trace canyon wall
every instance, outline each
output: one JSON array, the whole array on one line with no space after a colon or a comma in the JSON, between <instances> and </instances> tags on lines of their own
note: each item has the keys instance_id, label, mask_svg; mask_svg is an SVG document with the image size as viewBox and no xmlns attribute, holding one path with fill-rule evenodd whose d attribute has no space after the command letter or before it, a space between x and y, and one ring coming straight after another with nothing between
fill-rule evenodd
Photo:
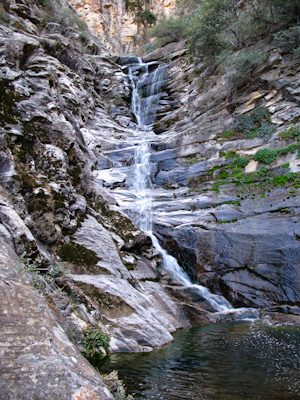
<instances>
[{"instance_id":1,"label":"canyon wall","mask_svg":"<svg viewBox=\"0 0 300 400\"><path fill-rule=\"evenodd\" d=\"M80 16L86 21L88 25L105 43L108 49L119 54L139 53L142 45L146 43L145 38L146 33L144 25L138 25L136 21L134 12L126 12L125 0L110 0L106 1L98 0L69 0L69 4L73 5ZM175 0L151 0L147 6L157 18L168 17L173 13L175 5Z\"/></svg>"},{"instance_id":2,"label":"canyon wall","mask_svg":"<svg viewBox=\"0 0 300 400\"><path fill-rule=\"evenodd\" d=\"M214 315L208 304L188 288L182 288L166 271L148 236L129 219L121 194L132 202L128 183L133 174L135 135L138 128L131 111L131 85L124 59L111 54L103 40L92 34L65 1L19 0L1 3L0 86L0 173L1 303L6 306L1 315L2 354L9 359L9 369L3 362L0 369L5 371L4 385L8 394L20 398L18 388L33 386L40 395L52 396L50 384L38 386L37 382L45 382L44 371L54 384L57 377L68 376L68 384L61 398L112 398L99 377L81 356L78 349L86 354L90 348L99 353L106 351L90 339L92 334L110 335L110 351L149 351L172 341L172 333L178 329L225 318ZM194 281L202 283L231 300L233 304L296 312L294 306L299 304L300 233L299 228L299 126L300 110L299 85L300 61L270 40L262 44L267 57L238 78L231 73L203 63L193 63L182 43L174 43L149 55L148 60L168 63L168 73L159 105L151 156L155 233L168 250L175 255ZM21 341L23 331L30 332L30 343ZM20 365L28 371L26 376L18 373ZM54 366L63 364L65 357L69 360L57 372ZM10 298L15 300L13 313L10 309ZM119 48L119 39L110 49ZM10 326L19 326L13 333ZM42 361L50 357L48 365ZM13 341L15 352L10 352Z\"/></svg>"}]
</instances>

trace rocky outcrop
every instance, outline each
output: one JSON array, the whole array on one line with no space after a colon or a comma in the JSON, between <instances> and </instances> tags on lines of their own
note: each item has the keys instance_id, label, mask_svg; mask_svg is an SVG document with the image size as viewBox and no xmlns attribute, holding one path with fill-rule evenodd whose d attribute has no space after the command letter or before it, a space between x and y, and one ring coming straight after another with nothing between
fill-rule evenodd
<instances>
[{"instance_id":1,"label":"rocky outcrop","mask_svg":"<svg viewBox=\"0 0 300 400\"><path fill-rule=\"evenodd\" d=\"M108 400L114 398L104 385L98 373L93 369L71 341L63 330L38 292L34 289L24 273L24 269L17 256L10 247L0 238L0 266L1 328L0 332L1 342L1 359L0 363L1 377L0 387L1 399L15 398L20 399L36 399L40 398L55 399L73 399Z\"/></svg>"},{"instance_id":2,"label":"rocky outcrop","mask_svg":"<svg viewBox=\"0 0 300 400\"><path fill-rule=\"evenodd\" d=\"M111 56L64 1L46 1L42 10L40 2L33 0L3 2L0 53L0 180L0 231L3 267L3 305L17 291L15 309L23 312L21 328L32 333L25 344L31 348L29 358L23 345L15 314L6 312L0 318L7 346L3 350L6 356L11 338L8 326L17 326L13 338L18 344L16 352L11 352L12 368L21 361L31 380L23 377L25 388L32 384L37 391L45 376L37 370L37 351L50 361L45 396L52 396L56 377L66 376L66 392L72 397L109 398L98 377L81 358L74 345L87 353L89 346L97 352L104 352L97 343L87 343L88 332L111 336L112 351L148 351L172 341L171 333L180 328L218 319L203 300L188 288L183 289L164 269L159 255L152 247L150 238L133 224L128 215L135 196L129 190L134 178L133 158L137 143L136 127L130 108L131 89L125 60ZM297 81L299 77L299 59L293 59L271 43L266 44L267 60L253 68L250 75L236 79L227 77L211 66L191 64L183 44L168 44L168 55L158 51L148 57L169 63L169 75L161 98L150 160L155 230L161 241L196 281L201 282L239 305L269 306L280 303L296 304L299 300L299 200L299 162L296 154L300 113ZM251 114L254 110L261 112L255 121L264 132L253 139L236 128L237 116ZM42 337L38 336L32 324L33 307L41 336L45 333L44 324L52 328ZM48 306L28 284L28 278L44 295ZM18 376L10 370L4 378L15 383ZM19 274L14 251L23 263ZM266 148L270 151L256 158L257 151ZM60 362L56 376L53 369ZM65 331L58 327L53 315Z\"/></svg>"},{"instance_id":3,"label":"rocky outcrop","mask_svg":"<svg viewBox=\"0 0 300 400\"><path fill-rule=\"evenodd\" d=\"M161 54L162 59L169 62L169 79L166 85L166 107L155 127L159 137L154 157L158 162L158 170L155 176L155 185L162 187L157 193L155 205L156 213L156 227L167 249L176 256L195 280L226 296L234 305L263 306L280 303L299 304L299 270L300 260L299 233L297 228L299 220L299 173L298 136L290 133L299 132L300 102L298 87L300 60L291 56L271 42L262 42L246 50L251 53L263 48L267 60L256 63L245 75L235 78L234 71L223 76L217 68L191 64L177 44L169 53ZM265 133L260 133L253 138L246 136L236 129L236 122L248 124L243 116L247 116L249 122L255 110L270 112L270 121L264 125ZM270 160L254 156L260 149L273 149L278 155ZM174 108L174 98L178 102Z\"/></svg>"}]
</instances>

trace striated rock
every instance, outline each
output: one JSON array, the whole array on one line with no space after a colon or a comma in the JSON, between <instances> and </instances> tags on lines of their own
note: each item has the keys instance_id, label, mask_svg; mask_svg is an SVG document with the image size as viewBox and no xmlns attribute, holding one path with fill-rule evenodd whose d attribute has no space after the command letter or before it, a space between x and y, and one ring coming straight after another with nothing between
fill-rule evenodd
<instances>
[{"instance_id":1,"label":"striated rock","mask_svg":"<svg viewBox=\"0 0 300 400\"><path fill-rule=\"evenodd\" d=\"M36 290L31 285L25 276L17 256L7 244L0 238L0 282L1 312L0 316L1 356L0 366L1 374L0 390L2 399L10 398L27 399L29 393L31 398L42 398L76 399L83 398L92 400L108 400L114 398L103 384L100 376L88 363L70 340L57 322L49 308Z\"/></svg>"},{"instance_id":2,"label":"striated rock","mask_svg":"<svg viewBox=\"0 0 300 400\"><path fill-rule=\"evenodd\" d=\"M74 294L80 294L85 296L85 300L81 299L80 302L86 302L96 310L106 330L110 332L111 338L110 344L112 351L127 351L138 352L149 351L154 348L163 346L173 340L171 333L180 328L190 326L189 318L185 314L183 310L187 305L183 303L176 304L159 283L148 281L144 281L126 280L115 277L100 275L95 276L85 275L71 275L67 277L69 283L64 282L65 285L72 285ZM202 320L209 321L209 314L203 311Z\"/></svg>"}]
</instances>

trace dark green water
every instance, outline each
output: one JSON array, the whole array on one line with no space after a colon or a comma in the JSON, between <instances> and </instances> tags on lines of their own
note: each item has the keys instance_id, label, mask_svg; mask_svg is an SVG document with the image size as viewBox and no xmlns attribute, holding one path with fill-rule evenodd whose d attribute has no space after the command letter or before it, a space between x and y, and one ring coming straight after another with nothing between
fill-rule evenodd
<instances>
[{"instance_id":1,"label":"dark green water","mask_svg":"<svg viewBox=\"0 0 300 400\"><path fill-rule=\"evenodd\" d=\"M290 400L300 399L300 328L271 325L260 321L251 323L240 322L209 325L180 331L175 334L173 343L163 348L150 353L134 354L115 354L95 364L102 372L119 371L119 376L124 382L128 390L137 399L174 400L182 399L205 400L218 399L233 400L242 399L255 400L259 399Z\"/></svg>"}]
</instances>

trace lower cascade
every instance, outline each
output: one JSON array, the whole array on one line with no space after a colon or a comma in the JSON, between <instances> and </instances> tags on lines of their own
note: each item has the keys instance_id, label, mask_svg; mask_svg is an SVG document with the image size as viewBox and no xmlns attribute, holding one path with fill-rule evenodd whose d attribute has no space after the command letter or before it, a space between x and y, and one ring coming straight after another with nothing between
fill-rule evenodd
<instances>
[{"instance_id":1,"label":"lower cascade","mask_svg":"<svg viewBox=\"0 0 300 400\"><path fill-rule=\"evenodd\" d=\"M152 231L153 227L153 223L151 189L151 165L149 161L151 154L151 140L155 139L155 134L151 128L151 124L155 122L155 113L158 105L164 78L164 73L166 69L166 65L157 65L154 63L143 63L141 59L137 58L135 63L129 65L129 75L132 86L132 111L138 124L138 128L136 133L136 137L138 144L135 151L134 162L135 167L131 189L135 196L135 200L131 212L134 222L151 237L153 245L160 254L162 258L165 269L169 272L170 276L183 286L190 289L204 299L216 312L227 313L234 315L235 319L244 318L256 318L258 315L258 311L254 309L241 308L236 309L221 295L212 294L208 289L201 285L193 283L186 272L182 269L175 258L167 253L161 246L157 238ZM153 68L153 64L155 68L149 72L150 66Z\"/></svg>"}]
</instances>

